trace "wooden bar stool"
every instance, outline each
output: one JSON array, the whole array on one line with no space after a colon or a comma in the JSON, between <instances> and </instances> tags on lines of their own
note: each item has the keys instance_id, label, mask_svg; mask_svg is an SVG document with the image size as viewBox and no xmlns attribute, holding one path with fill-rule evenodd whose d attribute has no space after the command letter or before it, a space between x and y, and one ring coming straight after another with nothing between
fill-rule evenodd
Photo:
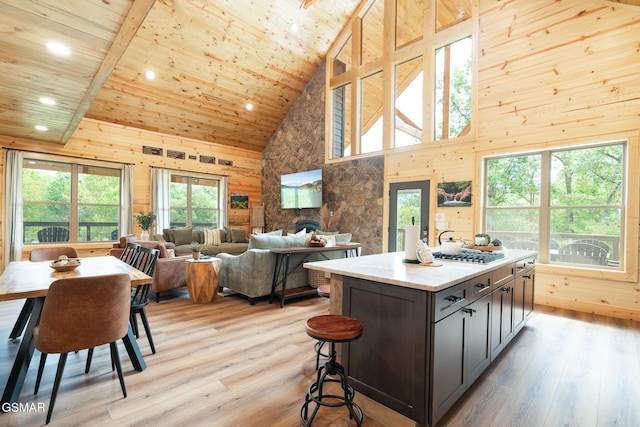
<instances>
[{"instance_id":1,"label":"wooden bar stool","mask_svg":"<svg viewBox=\"0 0 640 427\"><path fill-rule=\"evenodd\" d=\"M356 421L357 426L361 425L363 418L362 410L353 400L356 391L349 384L343 368L336 360L335 344L353 341L359 338L362 334L363 328L361 322L354 318L338 315L319 315L306 320L306 331L308 335L317 340L330 343L329 360L317 370L317 380L309 388L300 411L300 420L304 426L311 426L320 406L333 407L347 406L350 418ZM324 389L326 383L330 382L339 383L342 389L342 395L332 394ZM312 402L316 404L309 418L308 413L309 406Z\"/></svg>"}]
</instances>

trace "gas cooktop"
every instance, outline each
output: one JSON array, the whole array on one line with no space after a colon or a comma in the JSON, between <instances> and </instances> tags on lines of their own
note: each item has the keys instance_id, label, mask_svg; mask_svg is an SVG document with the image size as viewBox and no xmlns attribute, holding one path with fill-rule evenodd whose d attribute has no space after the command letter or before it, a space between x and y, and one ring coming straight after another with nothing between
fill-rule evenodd
<instances>
[{"instance_id":1,"label":"gas cooktop","mask_svg":"<svg viewBox=\"0 0 640 427\"><path fill-rule=\"evenodd\" d=\"M453 255L446 255L439 252L434 252L433 254L434 258L467 262L480 263L490 263L501 259L505 257L504 253L500 252L484 252L473 250L462 250L461 254Z\"/></svg>"}]
</instances>

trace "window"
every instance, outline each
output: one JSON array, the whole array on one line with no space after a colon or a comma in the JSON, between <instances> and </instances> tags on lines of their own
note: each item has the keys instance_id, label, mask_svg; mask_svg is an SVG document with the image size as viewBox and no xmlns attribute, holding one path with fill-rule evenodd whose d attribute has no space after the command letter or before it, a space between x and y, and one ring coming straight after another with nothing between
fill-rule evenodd
<instances>
[{"instance_id":1,"label":"window","mask_svg":"<svg viewBox=\"0 0 640 427\"><path fill-rule=\"evenodd\" d=\"M24 243L71 242L90 242L115 240L119 234L121 176L121 169L117 168L25 158L23 166L23 211Z\"/></svg>"},{"instance_id":2,"label":"window","mask_svg":"<svg viewBox=\"0 0 640 427\"><path fill-rule=\"evenodd\" d=\"M476 6L469 0L441 0L426 2L422 0L402 0L388 1L376 0L366 3L340 38L340 42L328 53L327 82L327 104L330 134L326 142L327 160L352 157L431 142L437 142L472 136L473 110L472 91L473 62L472 17L477 15ZM385 33L394 36L394 42L384 38Z\"/></svg>"},{"instance_id":3,"label":"window","mask_svg":"<svg viewBox=\"0 0 640 427\"><path fill-rule=\"evenodd\" d=\"M435 140L447 139L465 135L469 132L471 119L471 63L472 47L471 38L469 37L438 49L435 55L436 72L435 85Z\"/></svg>"},{"instance_id":4,"label":"window","mask_svg":"<svg viewBox=\"0 0 640 427\"><path fill-rule=\"evenodd\" d=\"M220 203L222 203L220 187L220 180L211 178L205 178L201 177L172 174L170 188L170 227L174 228L179 227L190 226L194 229L213 228L220 228L222 224Z\"/></svg>"},{"instance_id":5,"label":"window","mask_svg":"<svg viewBox=\"0 0 640 427\"><path fill-rule=\"evenodd\" d=\"M486 159L485 223L488 234L503 241L507 248L536 250L553 264L576 264L584 267L603 268L619 268L621 264L624 209L625 168L626 142L617 142L600 145L546 151L524 155Z\"/></svg>"}]
</instances>

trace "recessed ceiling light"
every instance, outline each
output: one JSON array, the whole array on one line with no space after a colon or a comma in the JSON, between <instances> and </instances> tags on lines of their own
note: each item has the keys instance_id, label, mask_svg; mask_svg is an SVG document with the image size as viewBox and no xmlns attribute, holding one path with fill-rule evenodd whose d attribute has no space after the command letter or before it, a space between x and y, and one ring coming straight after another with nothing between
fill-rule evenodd
<instances>
[{"instance_id":1,"label":"recessed ceiling light","mask_svg":"<svg viewBox=\"0 0 640 427\"><path fill-rule=\"evenodd\" d=\"M145 77L149 80L153 80L157 77L156 76L155 72L151 70L147 70L145 73Z\"/></svg>"},{"instance_id":2,"label":"recessed ceiling light","mask_svg":"<svg viewBox=\"0 0 640 427\"><path fill-rule=\"evenodd\" d=\"M35 128L36 130L44 132L48 131L48 128L46 126L40 125L36 125Z\"/></svg>"},{"instance_id":3,"label":"recessed ceiling light","mask_svg":"<svg viewBox=\"0 0 640 427\"><path fill-rule=\"evenodd\" d=\"M41 97L39 100L41 104L46 105L56 105L56 101L53 99L49 97Z\"/></svg>"},{"instance_id":4,"label":"recessed ceiling light","mask_svg":"<svg viewBox=\"0 0 640 427\"><path fill-rule=\"evenodd\" d=\"M246 110L251 111L253 108L253 104L249 103L248 102L245 106Z\"/></svg>"},{"instance_id":5,"label":"recessed ceiling light","mask_svg":"<svg viewBox=\"0 0 640 427\"><path fill-rule=\"evenodd\" d=\"M63 56L67 56L71 54L71 49L67 46L61 43L57 42L47 42L46 45L47 49L53 53L59 55Z\"/></svg>"},{"instance_id":6,"label":"recessed ceiling light","mask_svg":"<svg viewBox=\"0 0 640 427\"><path fill-rule=\"evenodd\" d=\"M299 28L297 23L292 23L290 28L292 32L296 32L298 29Z\"/></svg>"}]
</instances>

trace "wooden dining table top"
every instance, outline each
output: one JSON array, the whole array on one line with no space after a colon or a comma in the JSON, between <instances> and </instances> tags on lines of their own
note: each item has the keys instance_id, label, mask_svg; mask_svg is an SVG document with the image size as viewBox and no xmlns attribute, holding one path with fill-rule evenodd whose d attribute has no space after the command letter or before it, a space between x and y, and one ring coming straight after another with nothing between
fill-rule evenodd
<instances>
[{"instance_id":1,"label":"wooden dining table top","mask_svg":"<svg viewBox=\"0 0 640 427\"><path fill-rule=\"evenodd\" d=\"M51 261L14 261L7 266L0 277L0 301L6 301L27 298L33 298L47 295L50 285L56 280L69 278L99 276L122 273L130 275L132 285L151 283L152 278L139 270L127 264L114 256L109 255L94 257L82 258L79 265L75 270L66 272L56 272L50 265Z\"/></svg>"}]
</instances>

